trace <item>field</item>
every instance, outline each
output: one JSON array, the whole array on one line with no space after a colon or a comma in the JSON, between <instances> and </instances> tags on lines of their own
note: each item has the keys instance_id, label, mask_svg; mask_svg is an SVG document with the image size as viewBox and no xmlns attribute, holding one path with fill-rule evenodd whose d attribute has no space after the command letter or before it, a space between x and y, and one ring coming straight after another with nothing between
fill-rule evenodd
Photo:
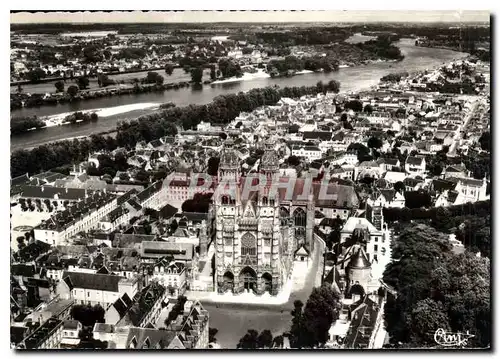
<instances>
[{"instance_id":1,"label":"field","mask_svg":"<svg viewBox=\"0 0 500 359\"><path fill-rule=\"evenodd\" d=\"M55 93L56 90L54 85L55 81L50 82L35 84L22 85L23 93ZM170 77L167 75L164 70L159 70L155 71L164 77L166 83L174 83L178 82L191 81L191 75L185 73L183 69L176 68ZM148 71L143 71L139 72L112 75L108 78L118 81L129 81L135 78L141 79L145 77ZM100 89L96 78L91 78L88 89L91 90L98 90ZM65 83L65 89L72 85L76 85L76 80L67 79ZM205 70L203 80L206 80L210 79L210 70ZM10 86L10 92L13 93L17 92L17 86ZM106 89L114 88L116 86L108 86Z\"/></svg>"}]
</instances>

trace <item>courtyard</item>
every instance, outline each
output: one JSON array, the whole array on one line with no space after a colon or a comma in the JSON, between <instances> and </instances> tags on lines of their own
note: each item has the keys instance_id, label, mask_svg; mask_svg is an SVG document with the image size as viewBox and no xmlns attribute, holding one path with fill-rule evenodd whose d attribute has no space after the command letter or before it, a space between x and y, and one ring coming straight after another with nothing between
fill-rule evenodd
<instances>
[{"instance_id":1,"label":"courtyard","mask_svg":"<svg viewBox=\"0 0 500 359\"><path fill-rule=\"evenodd\" d=\"M305 304L313 288L321 284L323 243L318 242L312 255L312 262L303 282L301 281L292 285L291 292L288 299L285 304L276 305L256 304L230 303L216 303L210 300L206 300L200 299L205 309L209 311L210 315L210 327L218 329L216 337L218 343L225 349L235 349L240 338L244 336L249 329L254 329L260 332L265 329L269 329L275 337L289 331L291 324L293 304L295 300L300 300Z\"/></svg>"},{"instance_id":2,"label":"courtyard","mask_svg":"<svg viewBox=\"0 0 500 359\"><path fill-rule=\"evenodd\" d=\"M39 224L44 220L47 220L51 214L47 212L29 211L22 211L21 206L18 204L10 208L11 216L11 248L14 250L18 250L18 244L16 238L20 236L24 236L26 232L28 232Z\"/></svg>"}]
</instances>

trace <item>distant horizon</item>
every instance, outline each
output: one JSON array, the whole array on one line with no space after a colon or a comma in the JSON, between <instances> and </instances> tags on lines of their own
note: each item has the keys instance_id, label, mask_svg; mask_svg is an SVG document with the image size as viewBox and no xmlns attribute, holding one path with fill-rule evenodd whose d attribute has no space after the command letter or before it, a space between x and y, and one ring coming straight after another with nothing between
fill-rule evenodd
<instances>
[{"instance_id":1,"label":"distant horizon","mask_svg":"<svg viewBox=\"0 0 500 359\"><path fill-rule=\"evenodd\" d=\"M296 23L442 23L490 23L490 11L463 11L459 10L433 11L402 11L398 10L392 11L383 10L379 11L330 10L324 11L245 11L241 10L233 11L206 11L202 10L196 11L191 10L183 11L115 11L109 12L97 11L93 12L89 11L71 12L60 11L50 12L10 12L10 24L79 24L136 24L187 23L206 24L229 23L267 23L271 24Z\"/></svg>"}]
</instances>

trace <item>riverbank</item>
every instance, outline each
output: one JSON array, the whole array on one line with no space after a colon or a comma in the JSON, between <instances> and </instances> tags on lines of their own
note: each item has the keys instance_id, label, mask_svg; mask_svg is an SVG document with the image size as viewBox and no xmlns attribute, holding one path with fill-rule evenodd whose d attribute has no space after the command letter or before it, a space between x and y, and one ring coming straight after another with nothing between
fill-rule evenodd
<instances>
[{"instance_id":1,"label":"riverbank","mask_svg":"<svg viewBox=\"0 0 500 359\"><path fill-rule=\"evenodd\" d=\"M341 92L354 92L369 88L379 83L380 78L391 73L404 72L412 73L416 71L429 70L440 67L445 63L465 57L469 54L440 49L435 49L416 47L414 41L402 39L399 45L405 57L403 61L375 63L359 66L351 66L332 73L310 73L292 77L274 78L259 78L247 81L240 81L228 83L206 85L197 90L191 86L177 89L173 91L153 91L145 93L132 93L127 96L117 96L101 97L86 101L74 102L36 108L24 108L12 111L12 116L21 117L44 117L70 112L108 108L116 108L120 106L145 103L164 103L171 102L179 106L209 104L215 97L232 93L247 92L252 89L276 85L282 87L315 85L320 81L326 83L331 80L338 80L341 84ZM96 122L70 126L58 126L47 128L43 131L35 131L11 138L11 150L33 147L53 141L75 136L86 136L112 130L118 122L132 120L138 117L151 114L154 110L146 108L103 118Z\"/></svg>"},{"instance_id":2,"label":"riverbank","mask_svg":"<svg viewBox=\"0 0 500 359\"><path fill-rule=\"evenodd\" d=\"M250 81L258 79L268 78L272 78L265 70L259 69L258 68L257 72L251 73L245 72L242 77L232 77L227 79L221 80L217 80L211 83L212 85L228 83L243 81ZM298 71L293 74L296 75L301 75L306 74L313 73L313 71L305 70L301 70L303 71Z\"/></svg>"},{"instance_id":3,"label":"riverbank","mask_svg":"<svg viewBox=\"0 0 500 359\"><path fill-rule=\"evenodd\" d=\"M150 109L154 111L160 109L161 103L141 103L139 104L135 104L119 106L112 108L91 109L79 111L85 118L86 115L97 114L97 119L95 120L126 113L141 110ZM38 120L43 122L45 126L33 127L29 128L21 132L11 133L11 137L22 135L24 133L36 131L52 127L68 125L81 124L88 121L84 119L77 119L73 121L68 120L68 117L76 114L73 112L68 112L40 118ZM109 133L109 131L105 131L101 134Z\"/></svg>"}]
</instances>

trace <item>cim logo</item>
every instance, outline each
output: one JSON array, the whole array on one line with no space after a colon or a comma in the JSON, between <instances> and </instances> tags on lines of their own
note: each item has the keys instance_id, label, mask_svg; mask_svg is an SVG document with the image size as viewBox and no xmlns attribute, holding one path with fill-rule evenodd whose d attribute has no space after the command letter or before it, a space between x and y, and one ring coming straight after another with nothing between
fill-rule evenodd
<instances>
[{"instance_id":1,"label":"cim logo","mask_svg":"<svg viewBox=\"0 0 500 359\"><path fill-rule=\"evenodd\" d=\"M457 332L458 333L448 332L441 328L439 328L434 335L434 339L437 344L448 347L458 346L463 347L467 345L469 339L475 337L475 335L469 333L469 330L465 333Z\"/></svg>"}]
</instances>

